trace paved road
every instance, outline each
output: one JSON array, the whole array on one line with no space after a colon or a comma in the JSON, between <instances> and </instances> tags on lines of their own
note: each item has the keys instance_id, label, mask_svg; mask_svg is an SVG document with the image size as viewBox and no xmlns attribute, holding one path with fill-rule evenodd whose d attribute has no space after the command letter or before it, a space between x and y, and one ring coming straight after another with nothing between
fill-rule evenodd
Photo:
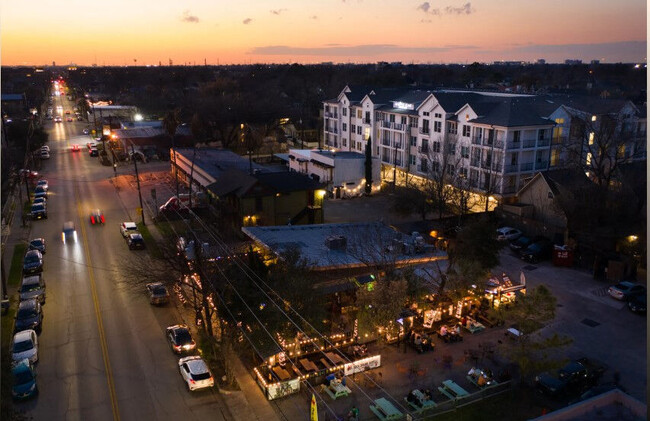
<instances>
[{"instance_id":1,"label":"paved road","mask_svg":"<svg viewBox=\"0 0 650 421\"><path fill-rule=\"evenodd\" d=\"M50 184L47 220L33 221L31 237L44 236L48 243L44 274L47 284L47 303L44 308L44 325L40 340L40 360L37 369L40 394L37 399L19 405L36 420L66 420L221 419L229 418L218 393L210 390L188 394L178 372L177 358L170 350L164 336L164 328L180 320L174 307L154 308L149 305L142 285L124 276L130 259L141 257L143 252L129 252L119 232L118 224L135 213L133 209L126 209L111 182L112 168L100 166L96 158L89 157L85 144L89 137L81 135L84 124L75 122L49 123L51 159L44 163L41 171ZM79 241L72 244L61 244L61 226L67 220L75 221ZM103 209L107 226L91 226L88 213L94 208ZM59 96L56 101L66 109L72 109L72 104ZM82 146L81 152L72 152L69 146L79 142Z\"/></svg>"}]
</instances>

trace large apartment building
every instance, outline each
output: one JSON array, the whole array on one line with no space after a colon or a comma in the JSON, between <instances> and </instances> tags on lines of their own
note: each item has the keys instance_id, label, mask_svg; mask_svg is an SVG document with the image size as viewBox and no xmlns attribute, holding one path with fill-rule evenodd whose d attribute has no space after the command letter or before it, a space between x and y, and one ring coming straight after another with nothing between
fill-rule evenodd
<instances>
[{"instance_id":1,"label":"large apartment building","mask_svg":"<svg viewBox=\"0 0 650 421\"><path fill-rule=\"evenodd\" d=\"M401 183L414 178L431 178L442 172L466 182L470 189L486 198L492 197L495 202L513 198L518 190L538 172L550 169L552 157L556 166L563 162L557 152L552 156L553 137L561 137L556 128L562 117L559 110L567 110L561 97L453 90L375 89L366 87L346 86L337 97L324 102L324 145L337 150L363 152L367 141L371 140L373 156L378 157L382 165L382 181Z\"/></svg>"}]
</instances>

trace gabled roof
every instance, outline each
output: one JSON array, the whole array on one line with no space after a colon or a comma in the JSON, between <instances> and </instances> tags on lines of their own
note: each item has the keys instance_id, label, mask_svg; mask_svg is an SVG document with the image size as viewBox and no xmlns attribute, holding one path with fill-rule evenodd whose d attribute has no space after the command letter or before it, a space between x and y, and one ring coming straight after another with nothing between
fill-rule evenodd
<instances>
[{"instance_id":1,"label":"gabled roof","mask_svg":"<svg viewBox=\"0 0 650 421\"><path fill-rule=\"evenodd\" d=\"M534 99L528 98L515 98L510 97L504 98L497 102L478 102L475 107L473 104L472 107L479 115L473 122L477 123L497 125L503 127L513 127L529 126L550 125L555 123L547 118L545 112L540 110L541 107L536 106Z\"/></svg>"},{"instance_id":2,"label":"gabled roof","mask_svg":"<svg viewBox=\"0 0 650 421\"><path fill-rule=\"evenodd\" d=\"M543 180L555 196L561 194L561 188L571 190L576 189L593 187L593 183L588 179L584 172L577 168L565 168L563 169L558 169L541 172L539 172L517 192L517 196L519 196L539 179Z\"/></svg>"},{"instance_id":3,"label":"gabled roof","mask_svg":"<svg viewBox=\"0 0 650 421\"><path fill-rule=\"evenodd\" d=\"M223 173L215 182L206 187L217 196L222 197L230 195L234 195L238 197L246 197L265 196L302 191L306 191L315 190L323 186L322 184L303 174L285 171L281 172L263 172L252 175L237 169L231 168Z\"/></svg>"}]
</instances>

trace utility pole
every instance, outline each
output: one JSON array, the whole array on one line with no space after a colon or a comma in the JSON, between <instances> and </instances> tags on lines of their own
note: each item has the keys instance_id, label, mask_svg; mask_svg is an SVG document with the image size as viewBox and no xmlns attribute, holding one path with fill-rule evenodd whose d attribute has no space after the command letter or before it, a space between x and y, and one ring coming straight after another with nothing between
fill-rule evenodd
<instances>
[{"instance_id":1,"label":"utility pole","mask_svg":"<svg viewBox=\"0 0 650 421\"><path fill-rule=\"evenodd\" d=\"M145 221L143 205L140 186L139 179L139 177L137 165L137 160L135 157L135 153L133 143L131 143L132 149L132 153L135 170L138 192L140 208L142 219L142 224L145 225Z\"/></svg>"}]
</instances>

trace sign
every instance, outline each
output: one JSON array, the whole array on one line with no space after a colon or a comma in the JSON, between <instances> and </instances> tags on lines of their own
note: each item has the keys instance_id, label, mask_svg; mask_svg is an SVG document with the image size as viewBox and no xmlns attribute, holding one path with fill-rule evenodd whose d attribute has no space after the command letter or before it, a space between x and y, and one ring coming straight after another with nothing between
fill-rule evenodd
<instances>
[{"instance_id":1,"label":"sign","mask_svg":"<svg viewBox=\"0 0 650 421\"><path fill-rule=\"evenodd\" d=\"M316 402L315 396L312 392L311 406L310 415L310 421L318 421L317 403Z\"/></svg>"},{"instance_id":2,"label":"sign","mask_svg":"<svg viewBox=\"0 0 650 421\"><path fill-rule=\"evenodd\" d=\"M275 383L268 385L267 390L267 396L269 400L272 400L284 397L294 393L297 393L300 389L300 379L292 379L285 382Z\"/></svg>"},{"instance_id":3,"label":"sign","mask_svg":"<svg viewBox=\"0 0 650 421\"><path fill-rule=\"evenodd\" d=\"M434 320L434 310L428 310L424 312L424 318L423 327L427 328L427 329L432 327Z\"/></svg>"},{"instance_id":4,"label":"sign","mask_svg":"<svg viewBox=\"0 0 650 421\"><path fill-rule=\"evenodd\" d=\"M347 376L360 372L368 370L379 367L381 364L381 355L378 355L369 357L350 363L344 364L344 374Z\"/></svg>"}]
</instances>

